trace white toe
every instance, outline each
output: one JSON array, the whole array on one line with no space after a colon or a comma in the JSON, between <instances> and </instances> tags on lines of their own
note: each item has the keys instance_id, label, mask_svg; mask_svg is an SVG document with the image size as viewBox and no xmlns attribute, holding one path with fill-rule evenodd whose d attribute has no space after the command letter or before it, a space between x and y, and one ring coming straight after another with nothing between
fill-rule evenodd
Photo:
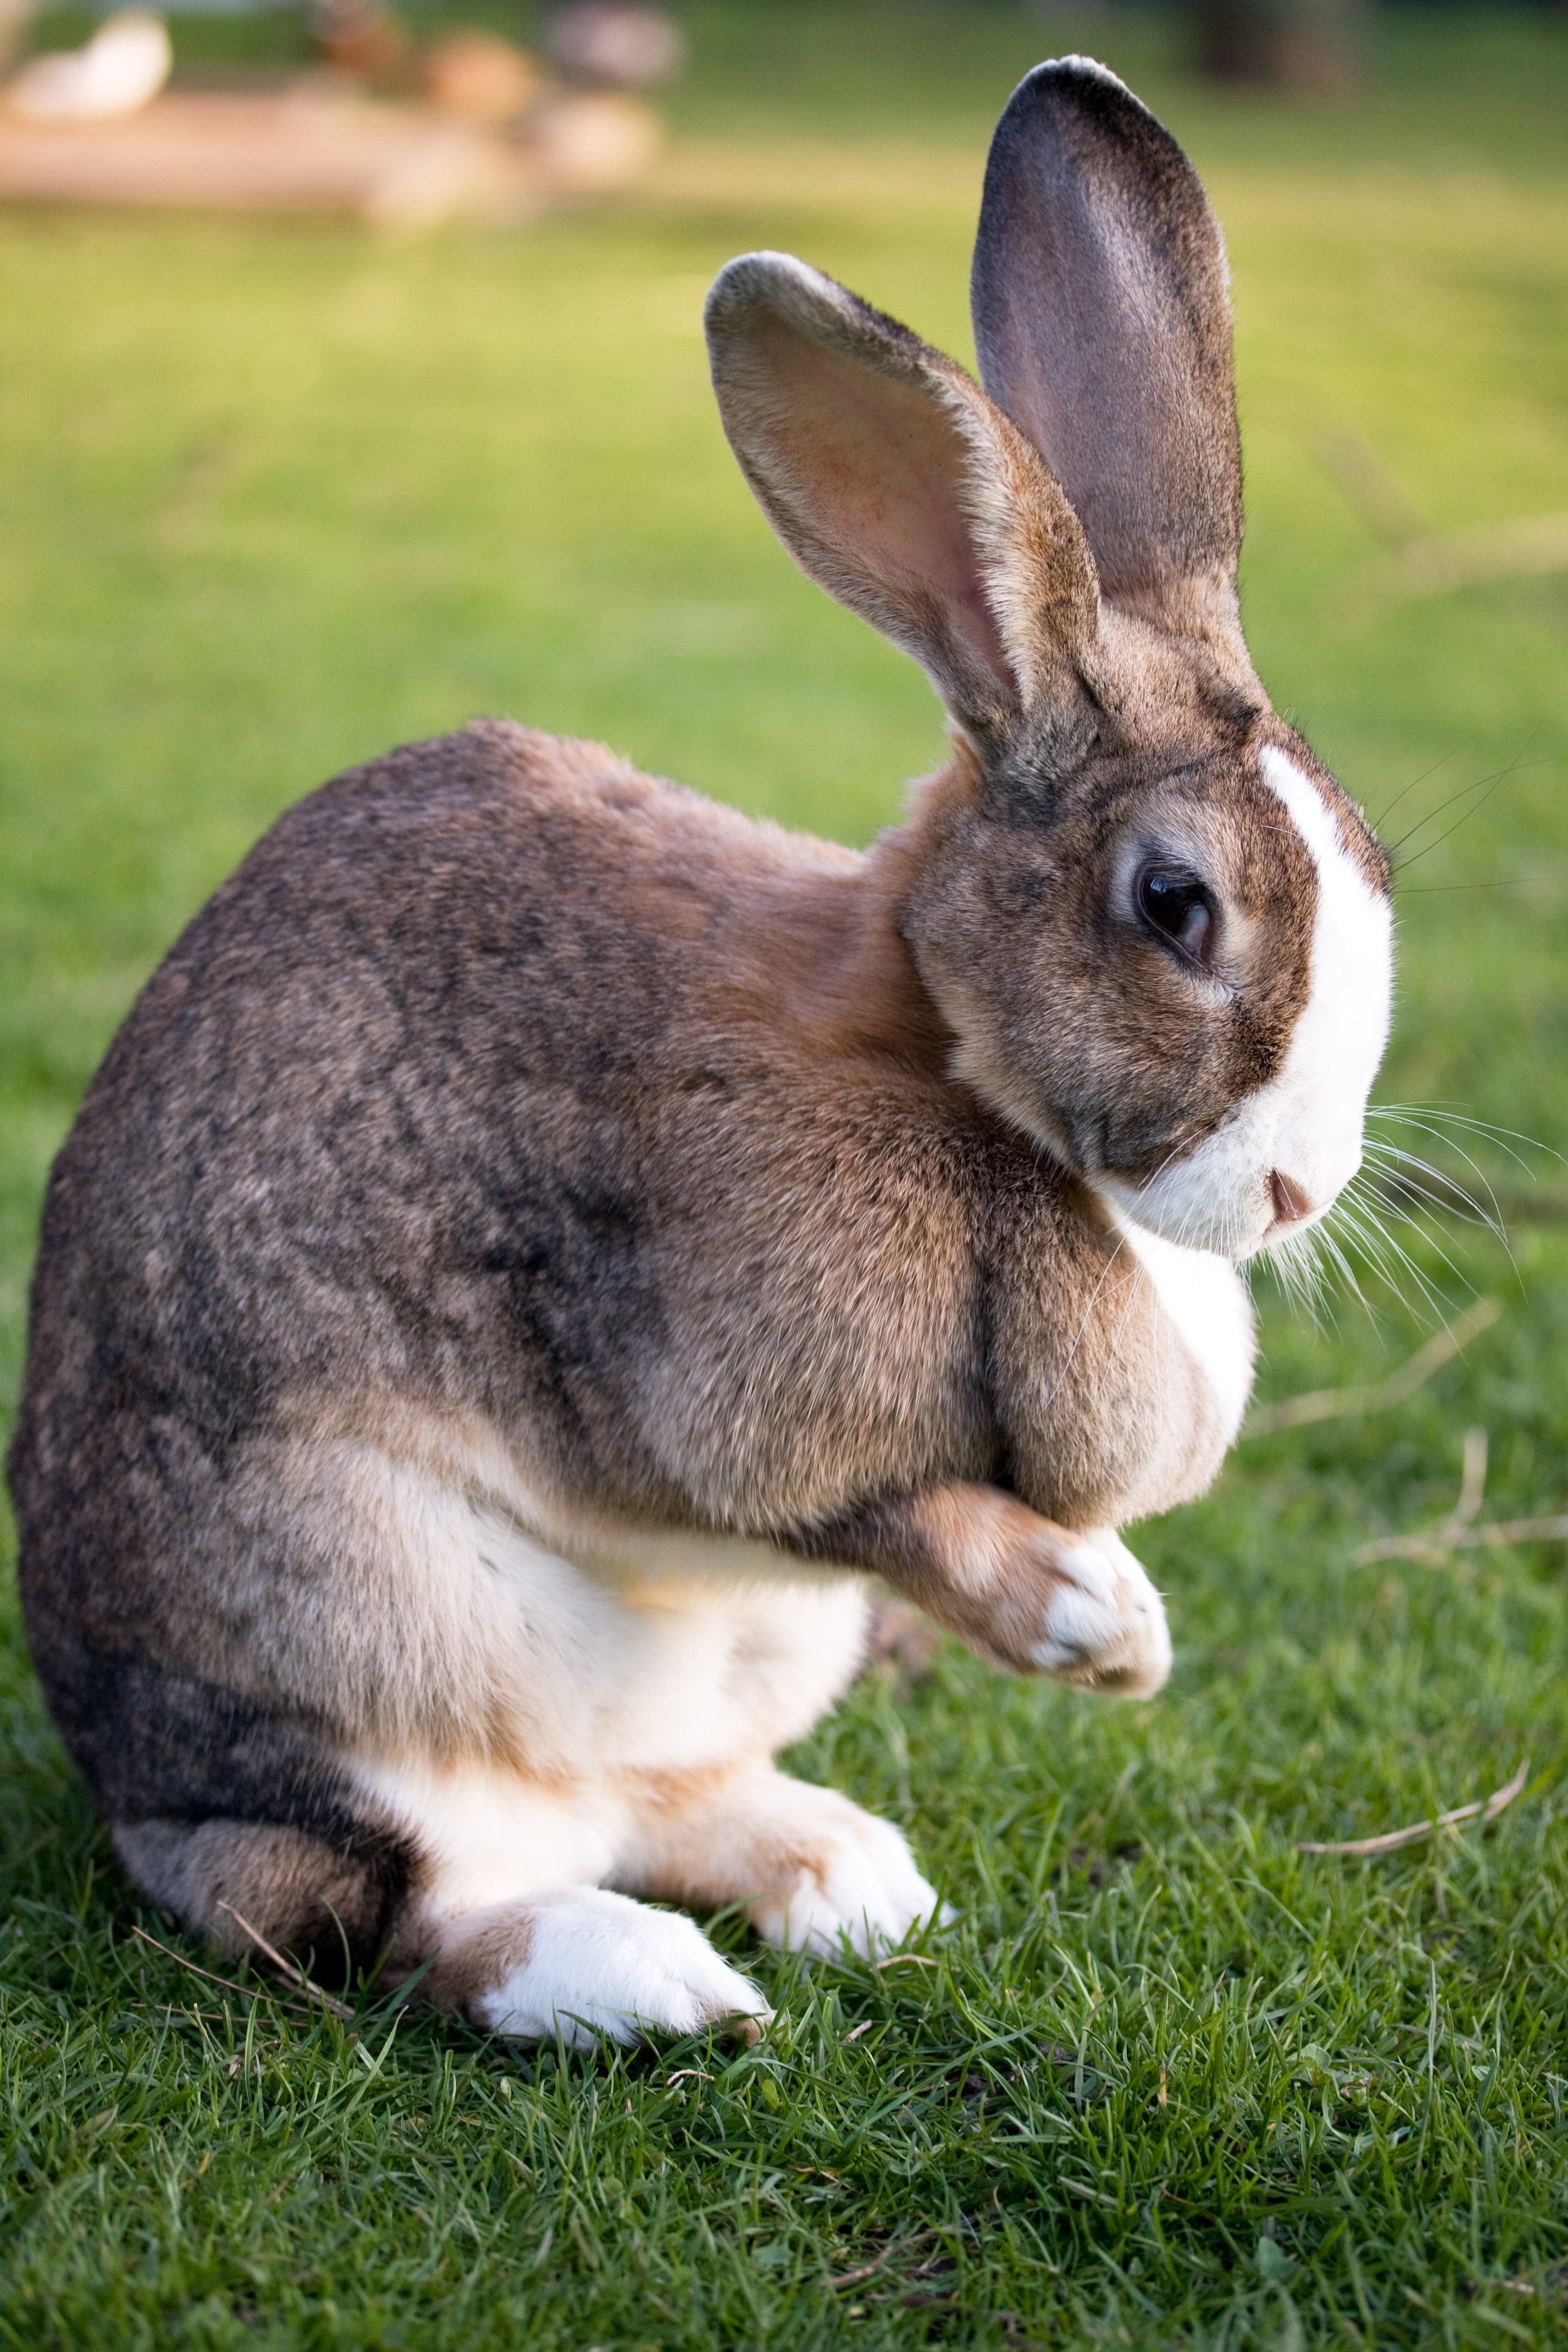
<instances>
[{"instance_id":1,"label":"white toe","mask_svg":"<svg viewBox=\"0 0 1568 2352\"><path fill-rule=\"evenodd\" d=\"M851 1819L815 1871L805 1874L782 1902L757 1908L752 1916L760 1933L777 1946L815 1956L838 1955L846 1943L863 1958L900 1946L916 1925L936 1917L941 1907L936 1893L919 1871L906 1840L892 1825L847 1807Z\"/></svg>"},{"instance_id":2,"label":"white toe","mask_svg":"<svg viewBox=\"0 0 1568 2352\"><path fill-rule=\"evenodd\" d=\"M1111 1530L1095 1530L1061 1553L1059 1566L1067 1581L1053 1598L1047 1613L1047 1639L1034 1649L1033 1662L1046 1671L1072 1681L1111 1688L1125 1696L1146 1696L1161 1689L1170 1675L1172 1654L1163 1604L1139 1561Z\"/></svg>"}]
</instances>

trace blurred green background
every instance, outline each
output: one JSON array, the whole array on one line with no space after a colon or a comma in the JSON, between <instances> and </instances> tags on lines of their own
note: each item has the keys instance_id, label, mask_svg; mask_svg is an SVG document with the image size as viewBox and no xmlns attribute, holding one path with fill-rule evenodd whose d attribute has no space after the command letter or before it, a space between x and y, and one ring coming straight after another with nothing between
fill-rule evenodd
<instances>
[{"instance_id":1,"label":"blurred green background","mask_svg":"<svg viewBox=\"0 0 1568 2352\"><path fill-rule=\"evenodd\" d=\"M1214 88L1191 77L1184 27L1150 12L695 5L664 158L634 194L504 232L466 227L399 242L342 226L102 215L0 213L0 1396L15 1399L35 1219L48 1161L113 1027L162 950L276 812L336 769L487 711L586 735L750 810L862 843L942 752L940 717L919 674L795 575L748 499L718 431L699 329L705 284L730 254L762 244L794 248L967 359L966 263L988 131L1015 79L1040 56L1081 47L1112 63L1169 121L1205 176L1230 244L1249 510L1243 598L1263 677L1399 848L1400 1003L1383 1098L1435 1104L1568 1150L1568 574L1500 526L1568 516L1568 14L1426 11L1372 17L1358 86L1322 97ZM648 2074L517 2061L434 2022L408 2022L366 2108L352 2036L270 2021L271 2074L225 2071L156 2021L191 1985L127 1938L123 1892L41 1713L6 1601L7 1854L11 2287L0 2290L3 2344L837 2343L1479 2343L1561 2340L1565 2179L1557 2084L1567 1951L1558 1774L1568 1751L1563 1547L1515 1547L1435 1569L1352 1563L1367 1537L1429 1523L1452 1502L1464 1427L1489 1432L1489 1513L1549 1512L1568 1502L1568 1197L1559 1162L1485 1141L1510 1246L1462 1226L1396 1227L1441 1308L1360 1267L1369 1302L1312 1326L1264 1291L1268 1391L1382 1375L1477 1289L1503 1304L1496 1327L1401 1412L1244 1445L1213 1499L1144 1533L1176 1623L1178 1675L1158 1709L1116 1712L998 1681L951 1651L918 1691L873 1677L804 1760L905 1820L968 1919L939 1984L780 1975L793 2024L692 2112ZM1382 1828L1495 1787L1528 1751L1535 1778L1496 1836L1334 1875L1289 1842ZM966 2213L938 2294L886 2260L852 2323L825 2279ZM284 56L299 27L287 16L174 28L186 58ZM1026 2126L1016 2039L1078 2053L1079 2086ZM511 2148L527 2091L532 2185L509 2205L473 2152ZM813 2154L784 2143L828 2084L838 2105ZM1156 1943L1173 2003L1159 2028L1140 1969ZM232 2051L247 2004L209 1990ZM877 2032L842 2053L852 1993ZM918 2123L879 2123L890 2082ZM467 2085L432 2121L431 2079ZM1436 561L1471 583L1428 593Z\"/></svg>"}]
</instances>

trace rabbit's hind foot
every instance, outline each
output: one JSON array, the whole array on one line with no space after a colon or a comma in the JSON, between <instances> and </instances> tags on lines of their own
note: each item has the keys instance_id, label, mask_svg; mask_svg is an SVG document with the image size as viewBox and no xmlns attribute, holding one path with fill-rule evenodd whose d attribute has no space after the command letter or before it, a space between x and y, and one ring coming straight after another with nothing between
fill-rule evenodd
<instances>
[{"instance_id":1,"label":"rabbit's hind foot","mask_svg":"<svg viewBox=\"0 0 1568 2352\"><path fill-rule=\"evenodd\" d=\"M468 1914L448 1925L426 1986L431 1999L484 2030L532 2042L559 2038L569 2047L586 2048L602 2037L624 2043L723 2027L753 2042L773 2013L758 1989L721 1958L692 1920L599 1888L579 1886L551 1890Z\"/></svg>"}]
</instances>

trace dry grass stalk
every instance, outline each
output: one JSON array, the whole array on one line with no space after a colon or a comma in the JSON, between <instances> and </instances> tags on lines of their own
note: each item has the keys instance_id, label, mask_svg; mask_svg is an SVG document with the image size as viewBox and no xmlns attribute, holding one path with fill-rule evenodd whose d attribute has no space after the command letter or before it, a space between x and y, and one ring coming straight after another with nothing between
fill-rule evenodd
<instances>
[{"instance_id":1,"label":"dry grass stalk","mask_svg":"<svg viewBox=\"0 0 1568 2352\"><path fill-rule=\"evenodd\" d=\"M220 1901L216 1907L226 1912L275 1968L309 1998L318 2002L344 2022L353 2022L354 2012L351 2007L318 1986L273 1946L232 1905Z\"/></svg>"},{"instance_id":2,"label":"dry grass stalk","mask_svg":"<svg viewBox=\"0 0 1568 2352\"><path fill-rule=\"evenodd\" d=\"M1484 1496L1488 1465L1488 1437L1485 1428L1478 1425L1467 1430L1463 1437L1460 1493L1447 1525L1455 1530L1469 1528L1478 1517Z\"/></svg>"},{"instance_id":3,"label":"dry grass stalk","mask_svg":"<svg viewBox=\"0 0 1568 2352\"><path fill-rule=\"evenodd\" d=\"M1352 1557L1358 1565L1390 1559L1408 1559L1426 1565L1445 1566L1455 1550L1503 1547L1531 1542L1568 1540L1568 1513L1488 1523L1453 1529L1439 1529L1426 1537L1390 1537L1360 1548Z\"/></svg>"},{"instance_id":4,"label":"dry grass stalk","mask_svg":"<svg viewBox=\"0 0 1568 2352\"><path fill-rule=\"evenodd\" d=\"M255 2000L258 1989L255 1985L247 1986L203 1968L181 1953L154 1937L135 1923L132 1923L132 1933L157 1952L204 1980L236 1992L247 2000ZM276 1989L268 1989L293 2007L300 2007L301 2003L287 1993L278 1994Z\"/></svg>"},{"instance_id":5,"label":"dry grass stalk","mask_svg":"<svg viewBox=\"0 0 1568 2352\"><path fill-rule=\"evenodd\" d=\"M1364 523L1389 551L1361 572L1354 584L1353 602L1365 612L1502 581L1545 577L1568 569L1568 513L1557 512L1518 517L1434 532L1394 468L1357 425L1327 428L1314 437L1315 452Z\"/></svg>"},{"instance_id":6,"label":"dry grass stalk","mask_svg":"<svg viewBox=\"0 0 1568 2352\"><path fill-rule=\"evenodd\" d=\"M1466 1432L1459 1497L1448 1517L1423 1535L1389 1537L1363 1545L1352 1557L1358 1565L1388 1559L1407 1559L1436 1566L1446 1566L1456 1549L1489 1548L1535 1541L1568 1539L1568 1514L1545 1515L1508 1521L1479 1522L1478 1517L1485 1489L1488 1447L1485 1429L1477 1427Z\"/></svg>"},{"instance_id":7,"label":"dry grass stalk","mask_svg":"<svg viewBox=\"0 0 1568 2352\"><path fill-rule=\"evenodd\" d=\"M1525 1788L1531 1766L1527 1758L1511 1780L1489 1798L1449 1810L1431 1819L1365 1839L1340 1842L1297 1841L1297 1851L1306 1853L1347 1856L1373 1856L1391 1853L1420 1842L1438 1832L1480 1817L1483 1826L1492 1822Z\"/></svg>"},{"instance_id":8,"label":"dry grass stalk","mask_svg":"<svg viewBox=\"0 0 1568 2352\"><path fill-rule=\"evenodd\" d=\"M1401 1405L1497 1318L1502 1310L1496 1300L1481 1297L1421 1347L1404 1366L1380 1382L1310 1391L1254 1409L1240 1434L1247 1439L1336 1417L1357 1417Z\"/></svg>"},{"instance_id":9,"label":"dry grass stalk","mask_svg":"<svg viewBox=\"0 0 1568 2352\"><path fill-rule=\"evenodd\" d=\"M137 1924L132 1922L132 1933L149 1947L205 1980L235 1991L248 1999L254 1997L254 1990L203 1968L152 1936Z\"/></svg>"},{"instance_id":10,"label":"dry grass stalk","mask_svg":"<svg viewBox=\"0 0 1568 2352\"><path fill-rule=\"evenodd\" d=\"M826 2282L830 2290L835 2291L858 2284L879 2273L898 2252L910 2249L931 2233L923 2231L911 2238L904 2232L897 2235L872 2262L847 2273L831 2277Z\"/></svg>"},{"instance_id":11,"label":"dry grass stalk","mask_svg":"<svg viewBox=\"0 0 1568 2352\"><path fill-rule=\"evenodd\" d=\"M1389 548L1399 549L1430 535L1430 523L1415 503L1399 475L1363 429L1352 420L1321 430L1312 439L1313 451L1367 528Z\"/></svg>"}]
</instances>

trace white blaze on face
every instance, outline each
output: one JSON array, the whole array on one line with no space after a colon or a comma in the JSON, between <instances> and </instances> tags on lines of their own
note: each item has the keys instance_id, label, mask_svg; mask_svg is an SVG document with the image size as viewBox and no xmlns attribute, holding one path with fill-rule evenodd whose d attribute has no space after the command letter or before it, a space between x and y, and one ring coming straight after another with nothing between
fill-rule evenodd
<instances>
[{"instance_id":1,"label":"white blaze on face","mask_svg":"<svg viewBox=\"0 0 1568 2352\"><path fill-rule=\"evenodd\" d=\"M1387 1040L1392 999L1392 917L1387 897L1369 885L1342 844L1336 821L1319 790L1283 752L1268 746L1259 755L1262 777L1282 803L1314 861L1318 899L1310 958L1310 992L1281 1067L1270 1084L1237 1106L1218 1129L1191 1154L1139 1188L1115 1187L1114 1197L1123 1214L1168 1239L1234 1258L1248 1255L1261 1244L1275 1216L1271 1180L1277 1171L1307 1197L1316 1218L1327 1210L1361 1165L1365 1104Z\"/></svg>"},{"instance_id":2,"label":"white blaze on face","mask_svg":"<svg viewBox=\"0 0 1568 2352\"><path fill-rule=\"evenodd\" d=\"M1316 864L1318 890L1308 1003L1299 1019L1284 1066L1268 1094L1278 1098L1271 1164L1300 1186L1319 1213L1326 1209L1361 1166L1365 1105L1386 1044L1392 1003L1392 916L1387 896L1369 885L1343 847L1336 823L1319 791L1283 753L1269 746L1261 754L1262 775L1289 812Z\"/></svg>"}]
</instances>

